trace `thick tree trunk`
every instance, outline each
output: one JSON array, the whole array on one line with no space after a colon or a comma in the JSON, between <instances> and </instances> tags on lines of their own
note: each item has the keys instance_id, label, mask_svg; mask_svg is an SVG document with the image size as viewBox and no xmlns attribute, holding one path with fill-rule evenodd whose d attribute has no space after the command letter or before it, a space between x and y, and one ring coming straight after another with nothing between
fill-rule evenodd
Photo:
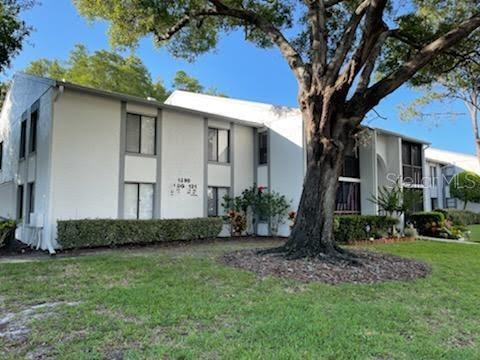
<instances>
[{"instance_id":1,"label":"thick tree trunk","mask_svg":"<svg viewBox=\"0 0 480 360\"><path fill-rule=\"evenodd\" d=\"M294 258L302 257L327 256L336 256L339 250L335 243L333 231L334 221L334 215L339 173L343 156L337 153L324 153L319 161L311 164L308 166L304 182L304 186L297 214L295 225L285 247L288 256Z\"/></svg>"},{"instance_id":2,"label":"thick tree trunk","mask_svg":"<svg viewBox=\"0 0 480 360\"><path fill-rule=\"evenodd\" d=\"M355 135L357 128L352 121L343 118L338 106L332 96L328 96L328 92L322 92L322 96L300 98L300 102L305 126L306 142L307 166L302 193L297 213L296 221L289 238L284 246L275 250L286 254L287 258L317 257L353 259L347 253L336 245L334 235L334 216L338 181L346 153L355 147Z\"/></svg>"}]
</instances>

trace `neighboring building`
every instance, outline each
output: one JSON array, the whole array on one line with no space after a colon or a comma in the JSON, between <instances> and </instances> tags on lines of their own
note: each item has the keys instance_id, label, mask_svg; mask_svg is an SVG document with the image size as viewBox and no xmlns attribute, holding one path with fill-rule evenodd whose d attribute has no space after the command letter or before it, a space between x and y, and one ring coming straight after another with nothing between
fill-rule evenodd
<instances>
[{"instance_id":1,"label":"neighboring building","mask_svg":"<svg viewBox=\"0 0 480 360\"><path fill-rule=\"evenodd\" d=\"M56 221L63 219L104 218L190 218L222 214L221 197L228 192L236 196L254 183L254 135L260 124L177 107L130 96L100 91L62 82L20 74L15 76L0 117L0 142L2 150L0 177L0 217L16 218L19 222L16 238L50 252L56 247Z\"/></svg>"},{"instance_id":2,"label":"neighboring building","mask_svg":"<svg viewBox=\"0 0 480 360\"><path fill-rule=\"evenodd\" d=\"M292 201L292 209L296 210L301 193L305 168L304 138L300 111L296 109L177 91L168 99L167 104L131 96L98 90L18 73L14 78L3 107L0 122L0 217L16 218L19 222L17 238L32 246L51 251L58 247L56 240L56 222L65 219L104 218L148 219L153 218L188 218L223 215L222 199L225 194L240 195L243 190L256 184L284 195ZM346 159L337 196L337 214L378 214L378 207L369 200L378 193L379 186L392 186L397 176L404 179L402 183L412 191L426 192L421 180L425 171L424 142L384 130L366 128L365 142ZM289 224L282 224L279 235L289 235ZM267 224L259 224L258 232L265 235L269 232ZM419 204L418 209L427 208L426 195L423 204Z\"/></svg>"},{"instance_id":3,"label":"neighboring building","mask_svg":"<svg viewBox=\"0 0 480 360\"><path fill-rule=\"evenodd\" d=\"M480 162L476 156L460 153L442 150L434 148L428 148L425 153L427 165L427 176L430 180L430 185L427 193L428 199L428 206L427 210L433 210L439 208L443 208L464 209L463 202L450 196L449 185L454 175L464 171L470 171L480 175ZM466 209L480 213L480 204L476 203L468 203Z\"/></svg>"},{"instance_id":4,"label":"neighboring building","mask_svg":"<svg viewBox=\"0 0 480 360\"><path fill-rule=\"evenodd\" d=\"M261 103L180 91L176 91L167 99L166 103L200 111L208 111L221 115L261 124L265 127L257 130L258 142L268 147L264 161L255 161L258 165L255 178L257 184L282 194L292 200L292 208L296 210L300 198L305 170L305 159L303 129L301 113L298 109ZM422 191L424 202L417 205L417 210L423 210L427 205L427 190L423 184L423 177L425 173L425 164L424 149L428 146L426 142L381 129L366 128L365 139L355 153L347 157L343 170L337 195L337 214L378 214L378 207L369 199L378 194L378 188L382 186L392 186L398 177L402 179L401 184L410 191ZM289 230L286 223L281 230L282 234L287 235Z\"/></svg>"}]
</instances>

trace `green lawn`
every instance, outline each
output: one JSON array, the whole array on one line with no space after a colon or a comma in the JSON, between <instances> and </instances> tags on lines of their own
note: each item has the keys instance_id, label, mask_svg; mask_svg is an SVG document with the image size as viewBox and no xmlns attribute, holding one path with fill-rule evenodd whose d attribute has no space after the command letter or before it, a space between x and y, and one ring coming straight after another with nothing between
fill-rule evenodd
<instances>
[{"instance_id":1,"label":"green lawn","mask_svg":"<svg viewBox=\"0 0 480 360\"><path fill-rule=\"evenodd\" d=\"M57 307L56 315L34 320L29 325L32 330L28 339L21 344L0 339L0 357L8 359L24 358L33 352L58 359L90 359L113 358L122 354L124 359L178 359L294 359L480 359L480 246L422 242L377 246L379 250L424 260L432 264L433 273L429 278L410 283L389 283L378 285L345 285L303 284L295 281L270 278L260 279L253 274L220 265L214 259L224 251L253 244L219 243L181 248L147 249L131 251L113 251L109 253L70 259L48 259L32 263L0 264L0 312L17 312L37 303L57 301L80 301L81 305Z\"/></svg>"},{"instance_id":2,"label":"green lawn","mask_svg":"<svg viewBox=\"0 0 480 360\"><path fill-rule=\"evenodd\" d=\"M468 240L476 242L480 242L480 225L472 225L468 227L471 232L470 239Z\"/></svg>"}]
</instances>

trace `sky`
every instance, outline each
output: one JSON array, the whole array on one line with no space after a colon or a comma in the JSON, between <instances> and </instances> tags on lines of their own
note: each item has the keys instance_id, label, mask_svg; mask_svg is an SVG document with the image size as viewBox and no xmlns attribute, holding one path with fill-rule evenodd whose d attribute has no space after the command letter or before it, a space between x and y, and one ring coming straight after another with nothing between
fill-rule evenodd
<instances>
[{"instance_id":1,"label":"sky","mask_svg":"<svg viewBox=\"0 0 480 360\"><path fill-rule=\"evenodd\" d=\"M260 49L244 41L241 31L223 37L215 51L201 56L191 63L173 57L164 49L155 48L150 38L142 39L135 53L141 58L152 74L153 79L161 78L166 86L170 86L175 73L180 69L195 77L207 88L211 86L233 98L290 106L296 106L297 84L286 63L276 49ZM65 60L75 44L82 43L91 51L110 48L107 31L109 25L104 22L90 23L78 14L71 0L40 0L41 3L24 13L23 17L34 30L20 54L13 60L11 69L7 71L4 77L11 77L14 72L24 70L31 61L42 58ZM399 119L399 104L407 104L421 94L405 86L386 98L377 106L376 111L380 116L372 114L367 125L376 126L430 142L435 147L448 150L474 154L475 148L470 122L464 105L458 102L439 109L437 104L432 106L426 111L437 112L447 111L461 114L452 119L440 119L425 121L412 121L406 122Z\"/></svg>"}]
</instances>

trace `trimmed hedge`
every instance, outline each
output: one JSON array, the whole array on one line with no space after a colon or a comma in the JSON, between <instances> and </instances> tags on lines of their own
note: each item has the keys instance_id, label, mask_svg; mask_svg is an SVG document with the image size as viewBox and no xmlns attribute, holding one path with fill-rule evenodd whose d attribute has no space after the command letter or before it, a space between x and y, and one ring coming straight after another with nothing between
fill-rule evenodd
<instances>
[{"instance_id":1,"label":"trimmed hedge","mask_svg":"<svg viewBox=\"0 0 480 360\"><path fill-rule=\"evenodd\" d=\"M106 246L112 246L128 244L143 244L176 241L186 241L200 239L214 238L218 236L222 230L223 222L222 218L196 218L192 219L172 219L150 220L132 220L98 219L72 220L58 221L58 240L63 249L84 248Z\"/></svg>"},{"instance_id":2,"label":"trimmed hedge","mask_svg":"<svg viewBox=\"0 0 480 360\"><path fill-rule=\"evenodd\" d=\"M445 215L446 220L451 221L454 225L465 226L477 224L480 224L480 214L465 210L449 209L436 209L435 212L440 212Z\"/></svg>"},{"instance_id":3,"label":"trimmed hedge","mask_svg":"<svg viewBox=\"0 0 480 360\"><path fill-rule=\"evenodd\" d=\"M0 220L0 248L1 248L6 245L9 239L13 237L15 232L16 226L16 222L13 220Z\"/></svg>"},{"instance_id":4,"label":"trimmed hedge","mask_svg":"<svg viewBox=\"0 0 480 360\"><path fill-rule=\"evenodd\" d=\"M445 225L445 215L441 212L419 212L411 215L409 219L417 230L420 235L431 236L435 236Z\"/></svg>"},{"instance_id":5,"label":"trimmed hedge","mask_svg":"<svg viewBox=\"0 0 480 360\"><path fill-rule=\"evenodd\" d=\"M349 215L345 216L340 216L336 217L336 224L334 233L335 239L338 243L349 243L357 241L367 240L371 238L381 238L387 236L391 233L392 228L398 224L398 220L397 219L385 216L363 215ZM370 231L366 232L368 227Z\"/></svg>"}]
</instances>

